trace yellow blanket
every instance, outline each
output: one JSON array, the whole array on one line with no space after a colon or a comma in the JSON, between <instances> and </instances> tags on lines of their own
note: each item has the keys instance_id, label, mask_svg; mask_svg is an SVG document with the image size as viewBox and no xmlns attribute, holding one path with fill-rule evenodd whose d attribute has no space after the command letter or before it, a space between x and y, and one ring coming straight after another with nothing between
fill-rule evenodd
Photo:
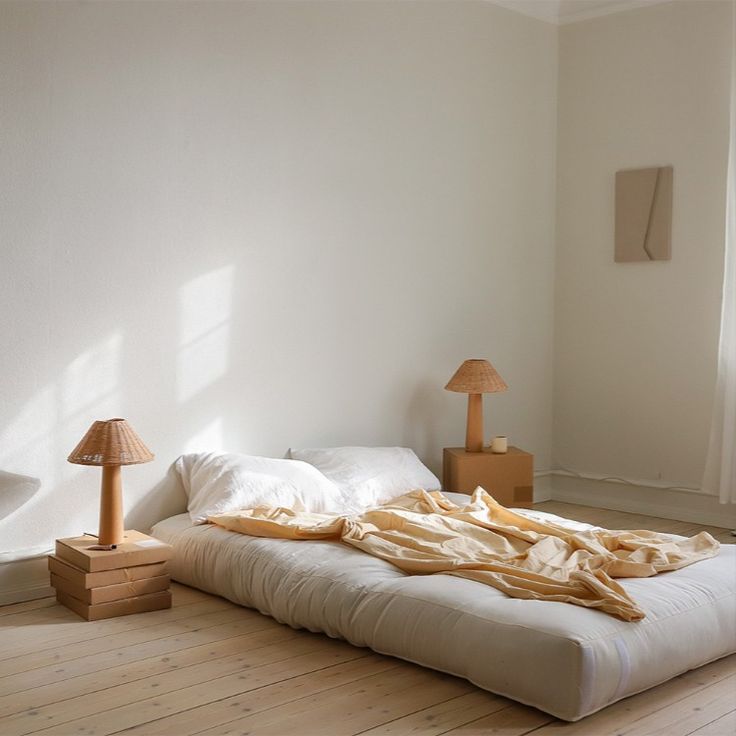
<instances>
[{"instance_id":1,"label":"yellow blanket","mask_svg":"<svg viewBox=\"0 0 736 736\"><path fill-rule=\"evenodd\" d=\"M516 598L561 601L602 610L628 621L640 621L646 614L613 578L646 577L673 570L716 555L720 544L705 531L682 541L649 531L571 530L553 523L540 523L505 508L479 487L466 506L458 506L438 492L414 491L383 506L352 516L305 513L284 508L258 508L210 517L209 521L228 529L254 536L287 539L335 539L388 561L409 574L447 573L486 584Z\"/></svg>"}]
</instances>

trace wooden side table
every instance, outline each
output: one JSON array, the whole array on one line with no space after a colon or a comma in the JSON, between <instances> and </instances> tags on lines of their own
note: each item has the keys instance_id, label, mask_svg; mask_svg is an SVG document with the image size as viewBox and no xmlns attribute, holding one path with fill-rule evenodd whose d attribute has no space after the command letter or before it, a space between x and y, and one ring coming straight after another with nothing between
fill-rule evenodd
<instances>
[{"instance_id":1,"label":"wooden side table","mask_svg":"<svg viewBox=\"0 0 736 736\"><path fill-rule=\"evenodd\" d=\"M518 448L511 446L506 454L493 454L488 447L481 452L469 452L462 448L443 448L443 489L452 492L471 493L480 485L501 504L514 507L531 508L533 501L533 455Z\"/></svg>"}]
</instances>

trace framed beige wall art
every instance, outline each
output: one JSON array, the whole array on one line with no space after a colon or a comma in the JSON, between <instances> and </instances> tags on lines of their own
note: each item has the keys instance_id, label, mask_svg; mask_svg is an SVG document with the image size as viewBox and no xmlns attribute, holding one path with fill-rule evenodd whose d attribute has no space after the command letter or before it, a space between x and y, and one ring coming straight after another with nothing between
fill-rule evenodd
<instances>
[{"instance_id":1,"label":"framed beige wall art","mask_svg":"<svg viewBox=\"0 0 736 736\"><path fill-rule=\"evenodd\" d=\"M671 259L672 204L673 188L673 166L666 166L617 171L615 179L615 249L614 258L615 262L659 261Z\"/></svg>"}]
</instances>

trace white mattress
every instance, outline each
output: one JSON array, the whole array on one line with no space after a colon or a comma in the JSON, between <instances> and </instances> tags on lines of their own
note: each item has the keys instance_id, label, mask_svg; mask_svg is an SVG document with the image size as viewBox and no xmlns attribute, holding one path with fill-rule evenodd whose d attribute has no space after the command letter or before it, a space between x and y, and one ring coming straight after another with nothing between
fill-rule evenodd
<instances>
[{"instance_id":1,"label":"white mattress","mask_svg":"<svg viewBox=\"0 0 736 736\"><path fill-rule=\"evenodd\" d=\"M648 579L628 579L619 581L647 612L644 621L630 624L601 612L564 603L512 599L488 586L448 575L408 576L389 563L337 542L279 540L250 537L210 525L192 526L187 514L163 520L153 528L154 536L173 544L172 575L178 581L253 608L291 626L324 633L374 650L465 678L480 687L536 707L565 720L577 720L627 696L650 688L679 674L736 651L736 545L724 545L718 557Z\"/></svg>"}]
</instances>

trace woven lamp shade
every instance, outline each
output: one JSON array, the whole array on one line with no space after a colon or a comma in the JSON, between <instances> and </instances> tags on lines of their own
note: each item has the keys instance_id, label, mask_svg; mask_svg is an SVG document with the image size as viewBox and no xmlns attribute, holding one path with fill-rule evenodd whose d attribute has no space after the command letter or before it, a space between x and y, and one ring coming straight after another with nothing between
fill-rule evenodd
<instances>
[{"instance_id":1,"label":"woven lamp shade","mask_svg":"<svg viewBox=\"0 0 736 736\"><path fill-rule=\"evenodd\" d=\"M445 387L446 390L457 392L472 394L492 393L506 391L508 386L489 361L481 359L471 359L463 362Z\"/></svg>"},{"instance_id":2,"label":"woven lamp shade","mask_svg":"<svg viewBox=\"0 0 736 736\"><path fill-rule=\"evenodd\" d=\"M95 466L115 466L145 463L153 460L154 456L148 449L133 429L124 419L115 418L110 420L100 421L95 421L67 459L70 463Z\"/></svg>"}]
</instances>

